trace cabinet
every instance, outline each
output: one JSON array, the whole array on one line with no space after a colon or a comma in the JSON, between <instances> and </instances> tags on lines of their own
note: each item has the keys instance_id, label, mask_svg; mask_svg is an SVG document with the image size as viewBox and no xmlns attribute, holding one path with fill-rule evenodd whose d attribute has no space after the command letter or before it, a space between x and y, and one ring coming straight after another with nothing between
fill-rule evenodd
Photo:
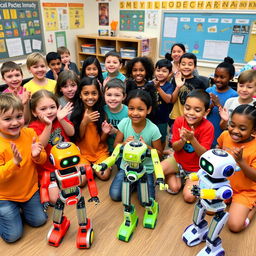
<instances>
[{"instance_id":1,"label":"cabinet","mask_svg":"<svg viewBox=\"0 0 256 256\"><path fill-rule=\"evenodd\" d=\"M157 38L147 38L117 37L103 36L99 36L95 34L90 34L88 35L77 35L76 51L77 53L77 63L79 68L81 69L84 60L90 56L96 56L104 69L105 53L109 50L115 50L120 53L123 61L123 68L127 61L135 57L141 56L145 56L150 57L154 62L156 57L156 52ZM124 68L121 71L124 72Z\"/></svg>"}]
</instances>

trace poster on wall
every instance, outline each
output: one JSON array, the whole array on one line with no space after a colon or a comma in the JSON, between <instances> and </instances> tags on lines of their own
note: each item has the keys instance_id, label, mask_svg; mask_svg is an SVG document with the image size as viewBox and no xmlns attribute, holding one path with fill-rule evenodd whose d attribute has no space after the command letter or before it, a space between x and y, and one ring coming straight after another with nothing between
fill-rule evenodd
<instances>
[{"instance_id":1,"label":"poster on wall","mask_svg":"<svg viewBox=\"0 0 256 256\"><path fill-rule=\"evenodd\" d=\"M43 10L44 15L45 29L47 31L51 31L60 29L59 28L58 19L58 15L57 8L55 7L45 7Z\"/></svg>"},{"instance_id":2,"label":"poster on wall","mask_svg":"<svg viewBox=\"0 0 256 256\"><path fill-rule=\"evenodd\" d=\"M63 46L67 47L66 36L66 32L64 31L58 31L60 32L55 32L56 44L56 48L62 47Z\"/></svg>"},{"instance_id":3,"label":"poster on wall","mask_svg":"<svg viewBox=\"0 0 256 256\"><path fill-rule=\"evenodd\" d=\"M84 4L80 3L70 3L68 4L69 10L69 21L70 29L79 29L84 28Z\"/></svg>"},{"instance_id":4,"label":"poster on wall","mask_svg":"<svg viewBox=\"0 0 256 256\"><path fill-rule=\"evenodd\" d=\"M99 3L98 7L99 15L99 25L102 26L108 26L109 24L109 3Z\"/></svg>"},{"instance_id":5,"label":"poster on wall","mask_svg":"<svg viewBox=\"0 0 256 256\"><path fill-rule=\"evenodd\" d=\"M143 10L134 11L130 10L129 11L125 10L121 10L120 13L120 31L135 31L142 32L144 31L145 19L145 11Z\"/></svg>"}]
</instances>

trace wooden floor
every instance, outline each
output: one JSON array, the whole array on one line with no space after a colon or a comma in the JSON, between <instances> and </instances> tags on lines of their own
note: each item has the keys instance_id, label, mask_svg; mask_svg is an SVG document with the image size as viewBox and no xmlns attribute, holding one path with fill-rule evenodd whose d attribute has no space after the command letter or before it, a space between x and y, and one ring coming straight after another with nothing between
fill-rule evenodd
<instances>
[{"instance_id":1,"label":"wooden floor","mask_svg":"<svg viewBox=\"0 0 256 256\"><path fill-rule=\"evenodd\" d=\"M76 248L76 241L77 223L75 207L69 206L65 208L65 215L71 219L71 225L62 243L58 248L52 247L47 244L46 236L51 225L52 208L49 211L49 220L43 227L37 228L31 228L26 225L23 238L14 244L8 244L0 240L1 256L22 255L30 256L35 255L45 255L52 256L59 255L63 256L74 255L78 256L81 255L114 256L118 255L125 256L138 256L142 255L153 256L159 255L176 256L189 256L196 255L199 250L205 245L203 244L193 247L187 247L181 239L182 231L192 222L193 206L183 202L181 195L174 196L170 195L165 192L157 192L157 199L160 206L160 210L157 227L153 230L143 228L142 221L144 212L142 207L138 203L136 193L133 194L132 200L136 207L139 218L139 224L130 242L126 243L118 240L116 237L117 230L123 219L123 208L121 203L111 201L109 197L108 192L110 181L104 182L97 180L99 192L100 204L96 205L90 203L86 203L88 216L92 221L95 235L92 247L86 251ZM233 234L225 227L221 234L222 241L227 255L236 256L250 256L255 255L256 249L256 221L253 221L249 228L240 234ZM82 192L88 200L89 195L86 186ZM207 220L212 219L208 215Z\"/></svg>"}]
</instances>

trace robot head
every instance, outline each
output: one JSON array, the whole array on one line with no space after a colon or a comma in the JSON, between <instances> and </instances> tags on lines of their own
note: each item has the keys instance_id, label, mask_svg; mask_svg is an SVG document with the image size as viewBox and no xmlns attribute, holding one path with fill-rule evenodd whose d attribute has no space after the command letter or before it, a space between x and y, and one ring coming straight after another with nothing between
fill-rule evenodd
<instances>
[{"instance_id":1,"label":"robot head","mask_svg":"<svg viewBox=\"0 0 256 256\"><path fill-rule=\"evenodd\" d=\"M50 161L55 167L56 168L60 170L69 168L77 165L80 161L80 151L78 147L73 143L71 142L62 142L52 147L50 154Z\"/></svg>"},{"instance_id":2,"label":"robot head","mask_svg":"<svg viewBox=\"0 0 256 256\"><path fill-rule=\"evenodd\" d=\"M229 177L235 172L236 167L236 163L234 159L230 154L225 151L221 149L213 149L206 151L200 158L200 162L199 164L201 169L202 169L211 177L217 179L221 179Z\"/></svg>"}]
</instances>

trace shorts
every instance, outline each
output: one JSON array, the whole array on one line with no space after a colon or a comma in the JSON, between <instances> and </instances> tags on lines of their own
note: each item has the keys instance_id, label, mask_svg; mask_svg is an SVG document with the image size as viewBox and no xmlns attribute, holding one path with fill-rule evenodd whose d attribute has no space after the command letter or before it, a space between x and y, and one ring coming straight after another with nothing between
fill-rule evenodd
<instances>
[{"instance_id":1,"label":"shorts","mask_svg":"<svg viewBox=\"0 0 256 256\"><path fill-rule=\"evenodd\" d=\"M81 161L80 164L86 165L99 164L101 163L109 157L109 155L104 155L102 156L98 159L96 161L92 162L86 159L84 158L86 157L81 157Z\"/></svg>"},{"instance_id":2,"label":"shorts","mask_svg":"<svg viewBox=\"0 0 256 256\"><path fill-rule=\"evenodd\" d=\"M157 124L157 128L158 127L160 132L162 136L161 138L161 142L164 143L166 140L167 132L167 128L168 124L166 123L160 123L162 124Z\"/></svg>"},{"instance_id":3,"label":"shorts","mask_svg":"<svg viewBox=\"0 0 256 256\"><path fill-rule=\"evenodd\" d=\"M244 192L246 191L242 192L238 192L240 193L232 192L234 193L232 197L232 202L234 202L245 206L250 209L254 208L256 205L256 192L250 193L248 191Z\"/></svg>"}]
</instances>

